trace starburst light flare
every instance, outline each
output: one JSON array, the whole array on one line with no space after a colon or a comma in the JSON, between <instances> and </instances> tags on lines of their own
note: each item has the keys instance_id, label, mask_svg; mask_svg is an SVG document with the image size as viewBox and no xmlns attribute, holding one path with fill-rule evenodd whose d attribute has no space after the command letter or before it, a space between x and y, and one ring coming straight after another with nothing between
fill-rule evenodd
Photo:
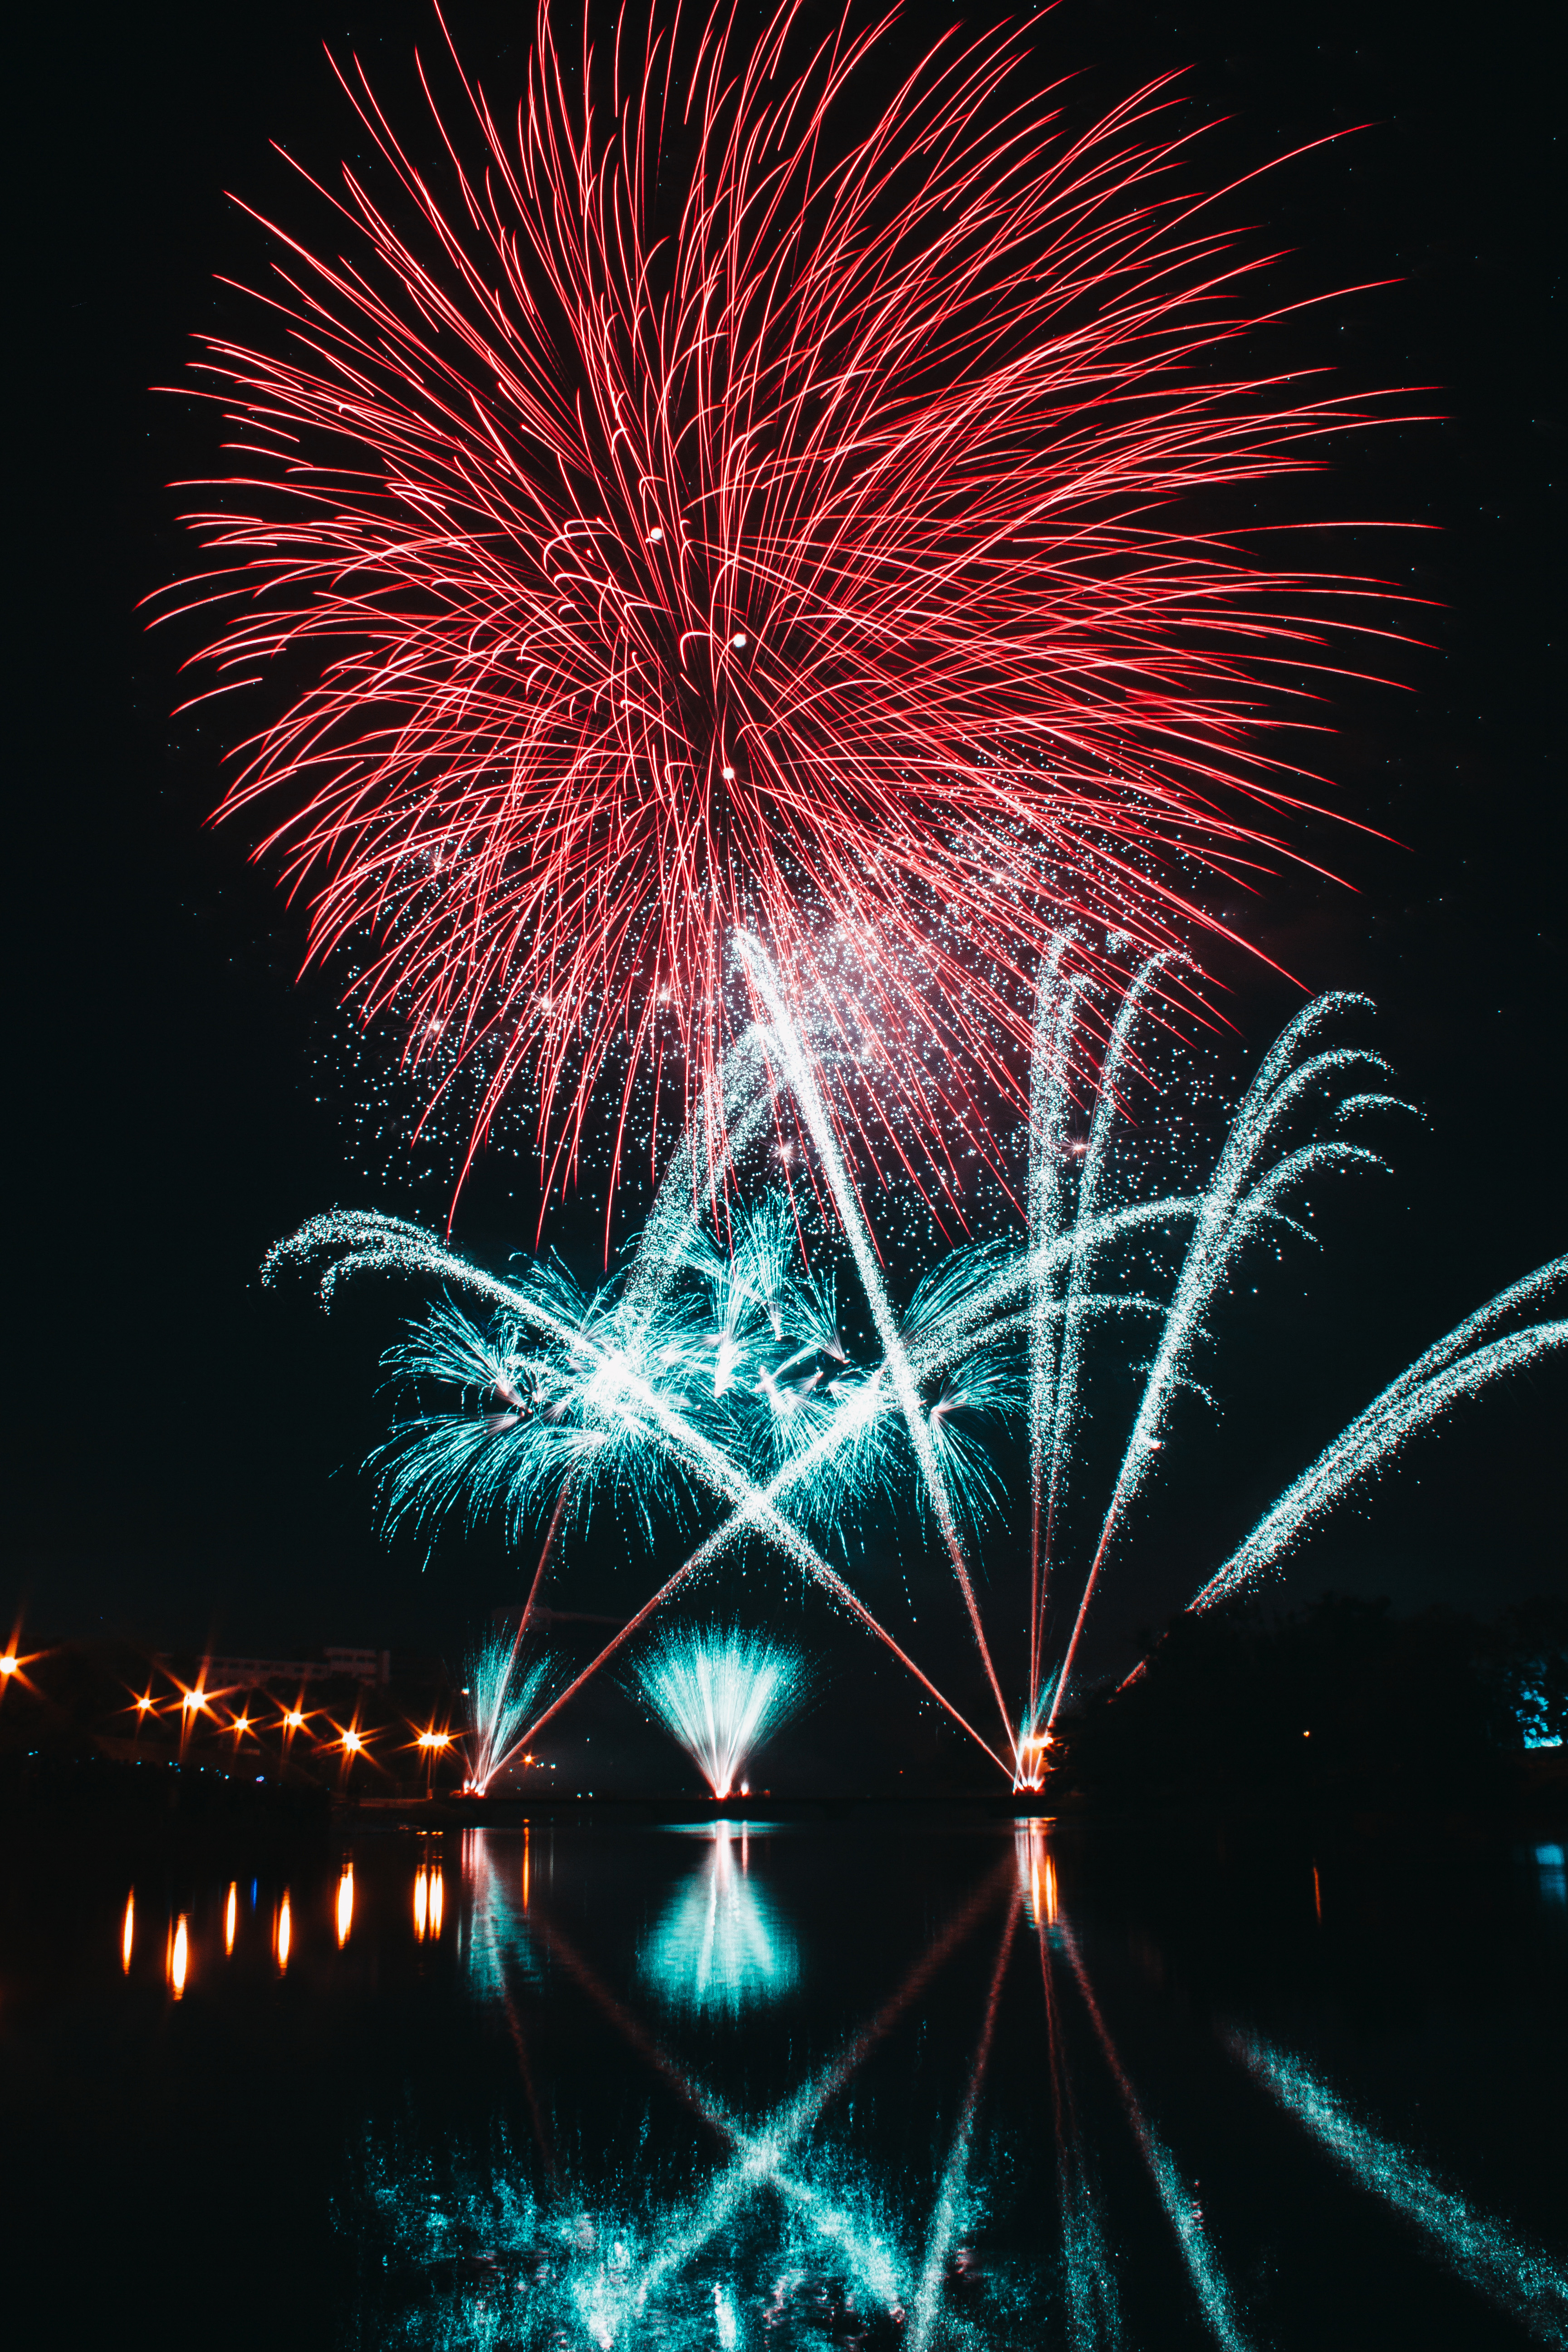
<instances>
[{"instance_id":1,"label":"starburst light flare","mask_svg":"<svg viewBox=\"0 0 1568 2352\"><path fill-rule=\"evenodd\" d=\"M896 16L815 19L790 0L762 18L626 11L567 54L546 0L528 54L522 103L496 110L451 52L449 107L421 66L423 124L395 131L356 60L337 67L360 155L333 188L298 168L324 220L317 241L266 222L278 258L250 329L206 333L195 383L225 414L237 464L186 516L212 562L163 602L205 616L220 696L268 682L222 810L252 820L309 909L309 954L347 961L359 1014L391 1019L432 1102L463 1073L472 1152L526 1078L549 1178L575 1165L592 1101L613 1098L612 1192L638 1086L638 1125L657 1139L661 1099L695 1110L752 1004L727 965L735 929L764 943L833 1114L881 1163L952 1178L961 1135L994 1152L984 1105L1018 1096L1030 975L1065 915L1083 918L1075 959L1108 973L1106 929L1151 950L1202 928L1201 876L1242 879L1286 845L1303 787L1281 729L1309 723L1363 616L1390 635L1385 591L1283 558L1284 540L1252 536L1258 488L1321 465L1327 442L1373 421L1374 404L1234 354L1266 256L1194 188L1171 76L1120 100L1082 131L1039 78L1037 26L942 36L912 61Z\"/></svg>"}]
</instances>

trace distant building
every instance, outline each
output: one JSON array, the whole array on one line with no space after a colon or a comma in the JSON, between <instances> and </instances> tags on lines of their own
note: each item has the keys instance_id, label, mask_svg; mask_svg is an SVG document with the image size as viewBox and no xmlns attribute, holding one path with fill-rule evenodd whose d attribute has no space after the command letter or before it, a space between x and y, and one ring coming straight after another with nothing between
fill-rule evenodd
<instances>
[{"instance_id":1,"label":"distant building","mask_svg":"<svg viewBox=\"0 0 1568 2352\"><path fill-rule=\"evenodd\" d=\"M207 1674L213 1688L259 1685L277 1682L297 1685L336 1679L351 1679L363 1684L387 1684L391 1678L391 1652L367 1648L328 1645L320 1658L293 1660L239 1656L216 1656L207 1661Z\"/></svg>"},{"instance_id":2,"label":"distant building","mask_svg":"<svg viewBox=\"0 0 1568 2352\"><path fill-rule=\"evenodd\" d=\"M536 1604L530 1618L530 1628L546 1629L563 1625L600 1626L620 1631L627 1621L624 1618L573 1610L556 1610L542 1604ZM522 1614L521 1607L511 1605L497 1608L491 1612L491 1622L499 1635L516 1634Z\"/></svg>"}]
</instances>

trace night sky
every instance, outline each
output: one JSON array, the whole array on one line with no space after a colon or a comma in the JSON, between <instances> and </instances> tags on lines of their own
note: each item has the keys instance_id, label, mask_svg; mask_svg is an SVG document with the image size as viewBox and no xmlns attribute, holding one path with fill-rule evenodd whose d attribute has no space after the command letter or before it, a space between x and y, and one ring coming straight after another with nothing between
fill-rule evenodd
<instances>
[{"instance_id":1,"label":"night sky","mask_svg":"<svg viewBox=\"0 0 1568 2352\"><path fill-rule=\"evenodd\" d=\"M379 1432L374 1365L403 1303L371 1287L325 1322L304 1297L262 1293L255 1271L268 1243L334 1202L441 1220L448 1171L368 1144L329 975L298 980L304 921L247 857L243 829L204 825L222 789L217 727L169 717L189 636L145 630L136 604L188 561L168 482L211 467L216 419L148 387L175 381L216 300L214 272L258 277L262 242L224 193L297 208L268 137L330 173L347 136L321 44L357 47L395 100L432 17L406 1L358 14L269 5L38 12L13 105L32 162L12 231L13 483L20 482L8 858L15 972L10 1348L16 1390L2 1602L39 1636L119 1631L146 1641L270 1650L335 1640L440 1651L517 1587L497 1543L446 1544L432 1566L378 1547L358 1463ZM1233 118L1213 148L1226 171L1358 121L1375 126L1279 173L1250 208L1294 254L1286 289L1399 279L1318 312L1310 348L1343 368L1346 386L1429 385L1445 423L1390 429L1342 456L1328 500L1338 511L1436 525L1435 536L1352 544L1440 606L1415 623L1434 646L1392 657L1405 691L1347 689L1325 757L1343 814L1395 839L1319 826L1303 843L1354 887L1297 876L1234 913L1255 943L1311 987L1364 987L1383 1008L1377 1034L1426 1119L1399 1129L1394 1179L1347 1189L1320 1223L1331 1245L1237 1300L1223 1360L1224 1421L1187 1467L1173 1465L1142 1582L1113 1597L1110 1633L1169 1612L1291 1474L1422 1345L1564 1244L1561 781L1553 775L1553 299L1549 60L1530 51L1529 16L1340 1L1291 11L1226 3L1202 9L1072 5L1039 23L1041 73L1088 67L1084 110L1159 69L1187 65L1196 110ZM1568 1582L1562 1545L1562 1374L1466 1409L1299 1563L1292 1595L1333 1586L1480 1610ZM1224 965L1222 1066L1241 1079L1300 997L1241 957ZM534 1206L515 1162L488 1162L461 1202L456 1240L492 1264L531 1239ZM559 1605L629 1609L653 1579L606 1525L564 1575ZM502 95L531 12L457 4L450 17L468 61ZM556 1216L548 1234L589 1272L599 1205L586 1198ZM902 1566L942 1624L938 1563L908 1548ZM867 1572L889 1592L902 1571L880 1559Z\"/></svg>"}]
</instances>

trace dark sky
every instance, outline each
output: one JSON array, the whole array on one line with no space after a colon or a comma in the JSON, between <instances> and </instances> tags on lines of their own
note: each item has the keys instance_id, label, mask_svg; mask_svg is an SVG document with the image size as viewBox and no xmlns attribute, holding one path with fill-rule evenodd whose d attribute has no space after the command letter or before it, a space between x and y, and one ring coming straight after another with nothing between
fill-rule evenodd
<instances>
[{"instance_id":1,"label":"dark sky","mask_svg":"<svg viewBox=\"0 0 1568 2352\"><path fill-rule=\"evenodd\" d=\"M256 1285L267 1244L338 1200L440 1217L443 1183L369 1172L350 1116L354 1076L333 1062L331 986L296 982L302 928L232 830L204 829L221 784L214 729L171 719L180 643L145 631L135 606L184 562L168 482L211 462L212 420L148 387L174 380L213 302L212 274L253 268L258 246L224 191L289 202L269 135L329 171L343 151L342 119L320 45L355 46L395 92L430 16L405 2L354 15L272 0L263 6L36 11L34 59L13 100L32 163L13 229L13 477L23 484L8 835L16 999L10 1346L16 1379L3 1591L41 1633L121 1628L148 1639L265 1647L334 1639L442 1647L515 1583L494 1544L448 1548L428 1571L374 1542L366 1487L352 1469L377 1432L374 1362L393 1330L392 1302L368 1294L331 1322ZM1195 107L1233 119L1215 152L1238 166L1357 121L1375 126L1266 183L1258 217L1299 255L1287 283L1401 282L1321 312L1313 331L1352 385L1438 385L1443 425L1391 430L1345 460L1332 497L1342 510L1436 524L1416 552L1436 649L1398 657L1407 691L1347 694L1327 761L1345 812L1398 838L1398 848L1348 832L1314 843L1355 888L1290 881L1245 913L1253 939L1311 985L1366 987L1383 1006L1380 1034L1428 1122L1399 1149L1397 1173L1341 1217L1333 1251L1237 1315L1236 1370L1210 1466L1173 1472L1155 1573L1120 1605L1150 1615L1419 1346L1563 1244L1561 781L1552 777L1553 269L1548 59L1531 50L1539 17L1346 0L1291 11L1226 0L1206 8L1070 5L1039 26L1041 57L1108 99L1152 71L1189 65ZM1295 1591L1337 1584L1479 1607L1562 1582L1562 1378L1469 1411L1304 1562ZM1224 971L1240 1076L1299 1000L1241 960ZM466 1196L457 1238L497 1263L531 1228L491 1169ZM529 12L455 5L463 51L499 93ZM644 1575L606 1528L572 1575L585 1606L613 1609ZM594 1220L584 1209L552 1229L573 1246Z\"/></svg>"}]
</instances>

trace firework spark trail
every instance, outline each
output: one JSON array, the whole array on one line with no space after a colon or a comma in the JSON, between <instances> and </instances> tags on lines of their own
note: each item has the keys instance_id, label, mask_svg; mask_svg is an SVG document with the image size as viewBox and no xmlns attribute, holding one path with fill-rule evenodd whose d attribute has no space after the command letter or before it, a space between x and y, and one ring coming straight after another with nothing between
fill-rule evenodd
<instances>
[{"instance_id":1,"label":"firework spark trail","mask_svg":"<svg viewBox=\"0 0 1568 2352\"><path fill-rule=\"evenodd\" d=\"M1408 1372L1388 1389L1306 1469L1189 1604L1196 1612L1241 1591L1254 1578L1277 1565L1321 1517L1341 1504L1360 1481L1384 1469L1407 1441L1463 1399L1474 1395L1495 1380L1528 1369L1553 1351L1568 1347L1568 1319L1540 1324L1473 1349L1413 1385ZM1561 1282L1568 1263L1561 1259L1503 1297L1546 1290L1549 1277Z\"/></svg>"},{"instance_id":2,"label":"firework spark trail","mask_svg":"<svg viewBox=\"0 0 1568 2352\"><path fill-rule=\"evenodd\" d=\"M1471 2287L1516 2319L1540 2342L1559 2347L1568 2341L1568 2273L1545 2250L1532 2245L1446 2186L1409 2151L1368 2127L1310 2068L1255 2033L1229 2031L1221 2036L1232 2055L1326 2148L1362 2189L1383 2199L1429 2238L1442 2259Z\"/></svg>"},{"instance_id":3,"label":"firework spark trail","mask_svg":"<svg viewBox=\"0 0 1568 2352\"><path fill-rule=\"evenodd\" d=\"M1136 1498L1163 1441L1161 1433L1170 1404L1183 1380L1207 1311L1240 1248L1272 1221L1291 1223L1279 1204L1287 1189L1311 1172L1352 1165L1384 1166L1378 1155L1358 1145L1318 1141L1293 1150L1260 1177L1254 1172L1279 1127L1313 1088L1352 1067L1386 1068L1381 1057L1364 1047L1337 1047L1315 1053L1293 1067L1296 1052L1342 1007L1371 1009L1369 1000L1341 992L1316 999L1289 1024L1263 1063L1229 1131L1215 1178L1202 1197L1195 1229L1108 1507L1056 1685L1047 1731L1050 1729L1068 1686L1070 1671L1104 1561L1120 1522Z\"/></svg>"},{"instance_id":4,"label":"firework spark trail","mask_svg":"<svg viewBox=\"0 0 1568 2352\"><path fill-rule=\"evenodd\" d=\"M883 1357L968 1613L971 1626L1010 1747L1016 1747L1016 1737L992 1658L958 1532L947 1486L932 1444L926 1416L857 1193L851 1184L813 1069L807 1062L769 960L756 941L741 933L737 941L749 978L768 1008L774 1041L791 1091L811 1133L852 1253L883 1351Z\"/></svg>"},{"instance_id":5,"label":"firework spark trail","mask_svg":"<svg viewBox=\"0 0 1568 2352\"><path fill-rule=\"evenodd\" d=\"M520 1675L515 1672L521 1631L512 1642L492 1641L465 1661L470 1701L469 1784L482 1795L518 1746L516 1736L549 1673L551 1661L546 1657L532 1661Z\"/></svg>"},{"instance_id":6,"label":"firework spark trail","mask_svg":"<svg viewBox=\"0 0 1568 2352\"><path fill-rule=\"evenodd\" d=\"M697 1571L713 1559L721 1548L746 1528L763 1524L761 1492L757 1493L757 1510L744 1508L733 1514L658 1591L521 1736L519 1746L531 1745L541 1729ZM837 1573L820 1558L807 1571L853 1616L885 1644L897 1660L1005 1774L1013 1769L988 1744Z\"/></svg>"},{"instance_id":7,"label":"firework spark trail","mask_svg":"<svg viewBox=\"0 0 1568 2352\"><path fill-rule=\"evenodd\" d=\"M697 1118L686 1128L656 1193L649 1217L637 1241L625 1294L627 1318L634 1326L657 1313L700 1228L705 1205L716 1209L736 1161L774 1108L766 1076L762 1032L752 1024L729 1051L711 1088L700 1098Z\"/></svg>"},{"instance_id":8,"label":"firework spark trail","mask_svg":"<svg viewBox=\"0 0 1568 2352\"><path fill-rule=\"evenodd\" d=\"M494 1763L496 1771L535 1739L540 1730L689 1577L742 1531L754 1529L780 1546L786 1556L871 1632L1005 1773L1011 1769L800 1532L774 1508L764 1491L744 1477L721 1453L649 1392L648 1409L671 1449L729 1507L731 1517L656 1593ZM289 1241L274 1245L263 1265L264 1280L274 1281L283 1265L338 1250L320 1285L326 1300L344 1275L370 1270L421 1274L459 1283L485 1299L539 1324L558 1340L570 1336L559 1318L546 1316L525 1292L475 1267L419 1226L364 1213L336 1212L308 1221Z\"/></svg>"},{"instance_id":9,"label":"firework spark trail","mask_svg":"<svg viewBox=\"0 0 1568 2352\"><path fill-rule=\"evenodd\" d=\"M733 1630L711 1629L705 1633L673 1633L658 1642L637 1662L636 1671L644 1697L676 1740L696 1761L716 1799L729 1797L752 1750L775 1733L805 1700L808 1687L805 1660L797 1650Z\"/></svg>"},{"instance_id":10,"label":"firework spark trail","mask_svg":"<svg viewBox=\"0 0 1568 2352\"><path fill-rule=\"evenodd\" d=\"M1056 1369L1050 1419L1050 1444L1044 1570L1039 1580L1038 1612L1031 1645L1030 1732L1036 1731L1040 1708L1039 1662L1044 1647L1044 1613L1057 1518L1063 1501L1079 1410L1083 1333L1098 1302L1087 1287L1106 1223L1100 1202L1120 1105L1120 1087L1131 1052L1134 1030L1152 989L1171 958L1152 958L1140 967L1119 1008L1100 1070L1095 1111L1080 1172L1071 1241L1065 1313Z\"/></svg>"},{"instance_id":11,"label":"firework spark trail","mask_svg":"<svg viewBox=\"0 0 1568 2352\"><path fill-rule=\"evenodd\" d=\"M963 2192L975 2116L987 2069L1001 1991L1021 1911L1021 1896L1014 1890L989 1989L981 2032L945 2167L940 2179L925 2256L912 2301L909 2341L911 2352L928 2352L941 2312L946 2268L953 2237L962 2221Z\"/></svg>"},{"instance_id":12,"label":"firework spark trail","mask_svg":"<svg viewBox=\"0 0 1568 2352\"><path fill-rule=\"evenodd\" d=\"M1024 95L1032 30L944 37L910 66L889 15L860 37L784 3L755 32L729 16L619 21L613 53L563 59L542 6L511 128L460 71L461 122L446 123L422 67L439 181L399 141L357 63L337 70L362 155L335 193L296 166L331 228L326 258L259 216L280 255L253 335L207 334L196 388L224 412L238 469L187 517L211 563L162 603L208 616L219 695L286 667L286 707L244 745L224 811L274 810L263 844L309 900L310 957L353 959L359 1011L397 1020L434 1099L470 1064L479 1074L465 1173L509 1090L531 1073L548 1188L576 1164L591 1101L618 1085L611 1190L638 1074L698 1103L729 1040L725 936L743 924L766 939L798 1022L818 1011L858 1074L832 1106L878 1160L902 1160L901 1121L941 1184L961 1132L994 1150L977 1104L989 1087L1017 1097L1009 1051L1029 1038L1022 981L1065 919L1153 950L1215 921L1184 894L1184 872L1246 873L1304 805L1279 730L1312 719L1310 675L1342 671L1347 633L1389 637L1383 584L1282 566L1213 524L1212 496L1319 467L1326 440L1373 423L1375 404L1324 392L1310 371L1226 370L1256 257L1177 184L1189 147L1165 77L1073 136L1052 93ZM898 87L883 113L864 83L887 60Z\"/></svg>"},{"instance_id":13,"label":"firework spark trail","mask_svg":"<svg viewBox=\"0 0 1568 2352\"><path fill-rule=\"evenodd\" d=\"M543 1727L679 1591L715 1564L731 1546L761 1528L763 1508L784 1503L795 1487L809 1481L818 1465L856 1436L856 1425L875 1404L869 1383L840 1402L836 1417L803 1453L784 1464L756 1496L715 1528L522 1735L519 1745L530 1745ZM1005 1771L1010 1769L846 1584L827 1588L889 1651L960 1727ZM975 1344L974 1320L967 1318L951 1332L928 1334L920 1349L921 1377L937 1373ZM1102 1240L1193 1211L1194 1203L1175 1200L1115 1212L1103 1220ZM1015 1265L986 1293L985 1314L1016 1297L1026 1286L1027 1275ZM1086 1310L1098 1307L1108 1312L1150 1303L1109 1296L1082 1302Z\"/></svg>"},{"instance_id":14,"label":"firework spark trail","mask_svg":"<svg viewBox=\"0 0 1568 2352\"><path fill-rule=\"evenodd\" d=\"M1211 2332L1226 2352L1248 2352L1247 2341L1237 2325L1230 2288L1204 2230L1195 2196L1184 2180L1174 2160L1148 2121L1103 2020L1069 1923L1064 1917L1058 1921L1058 1932L1151 2179L1173 2232L1181 2256Z\"/></svg>"},{"instance_id":15,"label":"firework spark trail","mask_svg":"<svg viewBox=\"0 0 1568 2352\"><path fill-rule=\"evenodd\" d=\"M539 1591L561 1534L572 1497L574 1482L569 1475L562 1483L542 1547L534 1575L519 1618L507 1664L505 1680L510 1678L531 1621ZM507 1748L500 1761L508 1760L514 1749ZM499 1762L492 1769L500 1769Z\"/></svg>"},{"instance_id":16,"label":"firework spark trail","mask_svg":"<svg viewBox=\"0 0 1568 2352\"><path fill-rule=\"evenodd\" d=\"M1029 1144L1026 1197L1027 1243L1031 1268L1027 1392L1030 1496L1030 1585L1028 1709L1019 1735L1020 1773L1024 1769L1023 1745L1035 1733L1040 1670L1039 1645L1049 1559L1049 1531L1041 1526L1048 1402L1056 1388L1061 1329L1056 1287L1064 1262L1060 1246L1068 1198L1067 1127L1072 1101L1068 1082L1080 992L1089 983L1083 975L1064 979L1060 969L1070 941L1062 936L1041 968L1031 1062Z\"/></svg>"},{"instance_id":17,"label":"firework spark trail","mask_svg":"<svg viewBox=\"0 0 1568 2352\"><path fill-rule=\"evenodd\" d=\"M956 1531L955 1494L972 1509L988 1495L984 1456L947 1418L1016 1402L1016 1355L1042 1395L1041 1362L1055 1363L1054 1387L1031 1424L1051 1437L1042 1569L1052 1563L1053 1519L1070 1466L1084 1331L1116 1316L1163 1313L1163 1324L1049 1703L1053 1723L1110 1545L1141 1488L1195 1344L1243 1246L1266 1233L1308 1234L1286 1194L1313 1172L1385 1164L1360 1143L1315 1139L1289 1148L1285 1127L1317 1097L1339 1095L1333 1124L1405 1106L1384 1090L1342 1091L1385 1065L1365 1047L1318 1045L1317 1033L1352 997L1319 999L1279 1038L1231 1122L1214 1178L1201 1196L1105 1205L1121 1076L1163 961L1146 959L1112 1023L1070 1231L1054 1234L1037 1213L1021 1250L990 1243L953 1252L927 1276L896 1324L866 1225L763 950L748 941L744 961L772 1020L731 1056L729 1101L677 1157L625 1283L588 1297L545 1262L503 1284L406 1221L345 1212L313 1220L269 1254L264 1274L328 1259L319 1287L326 1304L344 1276L370 1270L416 1274L475 1297L497 1317L489 1335L447 1301L387 1363L500 1400L503 1410L437 1414L394 1428L389 1514L506 1507L516 1526L548 1496L560 1530L569 1481L586 1509L606 1485L633 1496L651 1538L650 1500L698 1494L721 1507L721 1522L521 1737L522 1746L678 1591L753 1533L867 1627L1016 1784L1041 1696L1029 1689L1009 1767L829 1565L807 1529L895 1493L905 1433L929 1501L948 1507L942 1530L981 1644L979 1612ZM1490 1339L1510 1314L1539 1302L1563 1275L1562 1260L1508 1289L1416 1360L1311 1465L1196 1598L1201 1609L1282 1554L1307 1527L1451 1403L1561 1346L1558 1324ZM849 1364L837 1334L834 1297L795 1269L804 1245L782 1193L752 1205L724 1198L729 1152L775 1100L770 1063L794 1095L850 1243L885 1355L870 1368ZM1191 1221L1194 1229L1167 1308L1133 1292L1090 1289L1106 1250ZM1056 1136L1063 1120L1046 1050L1036 1137ZM1049 1035L1059 1043L1063 1008L1082 997L1065 979ZM1031 1615L1032 1672L1044 1648L1038 1616ZM943 1383L928 1412L920 1386Z\"/></svg>"},{"instance_id":18,"label":"firework spark trail","mask_svg":"<svg viewBox=\"0 0 1568 2352\"><path fill-rule=\"evenodd\" d=\"M701 1193L695 1130L688 1129L657 1192L647 1222L638 1239L623 1297L626 1318L632 1327L645 1326L656 1316L676 1271L687 1255L699 1221ZM718 1103L703 1098L703 1137L711 1198L771 1108L771 1096L764 1086L759 1038L754 1026L737 1041L717 1076ZM529 1626L542 1584L565 1522L575 1480L569 1475L563 1482L513 1641L514 1660Z\"/></svg>"},{"instance_id":19,"label":"firework spark trail","mask_svg":"<svg viewBox=\"0 0 1568 2352\"><path fill-rule=\"evenodd\" d=\"M1052 1268L1040 1265L1026 1249L1011 1254L947 1320L929 1332L911 1335L907 1349L913 1370L922 1379L957 1360L983 1339L1026 1330L1034 1287ZM1195 1220L1203 1206L1199 1197L1174 1196L1130 1205L1100 1216L1088 1238L1094 1247L1142 1235L1149 1229ZM1058 1272L1069 1265L1075 1239L1070 1235L1058 1242L1048 1255ZM1110 1312L1124 1305L1145 1309L1151 1302L1108 1295L1096 1303Z\"/></svg>"}]
</instances>

